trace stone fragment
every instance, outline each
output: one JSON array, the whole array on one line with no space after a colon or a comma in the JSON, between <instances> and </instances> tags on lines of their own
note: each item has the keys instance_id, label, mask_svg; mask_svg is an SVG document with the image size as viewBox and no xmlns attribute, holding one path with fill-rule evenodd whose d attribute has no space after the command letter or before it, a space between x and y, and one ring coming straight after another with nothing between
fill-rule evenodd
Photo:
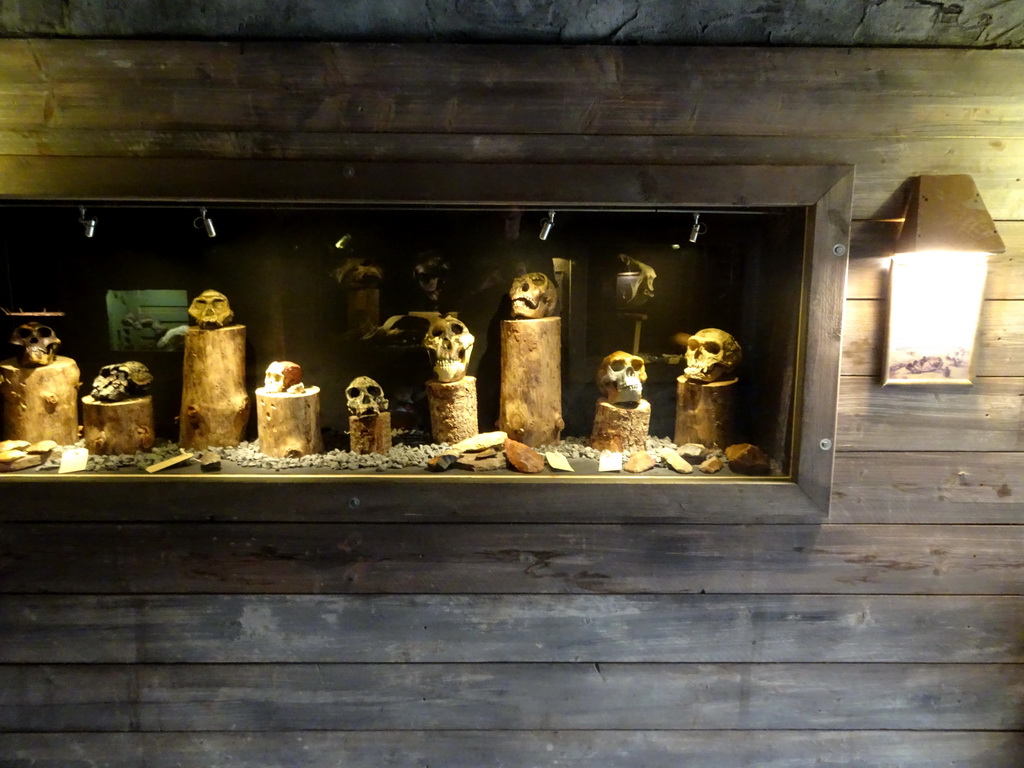
<instances>
[{"instance_id":1,"label":"stone fragment","mask_svg":"<svg viewBox=\"0 0 1024 768\"><path fill-rule=\"evenodd\" d=\"M708 474L713 474L722 470L725 464L718 457L712 456L700 464L697 468L701 471Z\"/></svg>"},{"instance_id":2,"label":"stone fragment","mask_svg":"<svg viewBox=\"0 0 1024 768\"><path fill-rule=\"evenodd\" d=\"M484 450L464 453L458 457L454 466L474 472L491 471L505 467L507 459L504 451L492 447Z\"/></svg>"},{"instance_id":3,"label":"stone fragment","mask_svg":"<svg viewBox=\"0 0 1024 768\"><path fill-rule=\"evenodd\" d=\"M466 439L459 442L449 448L448 452L456 455L460 455L469 452L482 451L491 448L503 448L508 433L501 431L494 432L482 433Z\"/></svg>"},{"instance_id":4,"label":"stone fragment","mask_svg":"<svg viewBox=\"0 0 1024 768\"><path fill-rule=\"evenodd\" d=\"M215 472L221 470L221 457L216 451L205 451L200 458L200 468L202 472Z\"/></svg>"},{"instance_id":5,"label":"stone fragment","mask_svg":"<svg viewBox=\"0 0 1024 768\"><path fill-rule=\"evenodd\" d=\"M676 452L671 449L665 449L660 454L661 457L670 468L679 473L684 474L691 474L694 470L693 466Z\"/></svg>"},{"instance_id":6,"label":"stone fragment","mask_svg":"<svg viewBox=\"0 0 1024 768\"><path fill-rule=\"evenodd\" d=\"M695 459L704 456L707 450L703 445L695 443L686 443L678 448L678 455L687 459Z\"/></svg>"},{"instance_id":7,"label":"stone fragment","mask_svg":"<svg viewBox=\"0 0 1024 768\"><path fill-rule=\"evenodd\" d=\"M0 453L0 472L9 472L16 471L39 465L43 462L43 457L39 455L30 455L22 451L16 450L10 450Z\"/></svg>"},{"instance_id":8,"label":"stone fragment","mask_svg":"<svg viewBox=\"0 0 1024 768\"><path fill-rule=\"evenodd\" d=\"M525 473L537 473L543 471L545 464L544 456L530 447L520 442L507 438L504 445L506 457L509 465L517 471Z\"/></svg>"},{"instance_id":9,"label":"stone fragment","mask_svg":"<svg viewBox=\"0 0 1024 768\"><path fill-rule=\"evenodd\" d=\"M30 445L26 445L23 449L26 453L36 455L42 455L49 454L58 447L58 442L51 440L43 440Z\"/></svg>"},{"instance_id":10,"label":"stone fragment","mask_svg":"<svg viewBox=\"0 0 1024 768\"><path fill-rule=\"evenodd\" d=\"M442 472L447 470L454 466L459 456L452 453L442 453L430 459L427 463L427 467L428 471L437 472Z\"/></svg>"},{"instance_id":11,"label":"stone fragment","mask_svg":"<svg viewBox=\"0 0 1024 768\"><path fill-rule=\"evenodd\" d=\"M657 462L655 458L645 451L636 451L631 454L629 458L625 463L623 467L625 471L633 473L640 473L648 471L655 466Z\"/></svg>"},{"instance_id":12,"label":"stone fragment","mask_svg":"<svg viewBox=\"0 0 1024 768\"><path fill-rule=\"evenodd\" d=\"M31 444L27 441L19 440L7 440L5 441L0 441L0 453L12 450L19 450L23 451Z\"/></svg>"},{"instance_id":13,"label":"stone fragment","mask_svg":"<svg viewBox=\"0 0 1024 768\"><path fill-rule=\"evenodd\" d=\"M770 464L768 456L757 446L747 443L742 443L729 446L724 450L731 469L739 474L752 475L764 475L770 471Z\"/></svg>"}]
</instances>

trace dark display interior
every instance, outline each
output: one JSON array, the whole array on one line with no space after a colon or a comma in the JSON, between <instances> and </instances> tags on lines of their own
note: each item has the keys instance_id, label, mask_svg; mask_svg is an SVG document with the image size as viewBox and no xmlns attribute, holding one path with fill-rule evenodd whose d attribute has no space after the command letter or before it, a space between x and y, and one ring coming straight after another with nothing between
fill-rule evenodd
<instances>
[{"instance_id":1,"label":"dark display interior","mask_svg":"<svg viewBox=\"0 0 1024 768\"><path fill-rule=\"evenodd\" d=\"M193 225L198 207L91 206L88 214L97 218L94 238L85 238L76 205L15 205L0 209L4 268L0 304L7 311L59 310L64 317L7 317L7 333L25 320L42 319L62 338L60 353L78 361L84 394L101 366L134 358L151 369L157 439L176 440L183 360L173 332L180 321L172 309L142 334L151 339L167 337L163 349L113 350L111 322L125 323L124 314L108 314L109 293L184 291L189 300L210 287L228 295L237 322L247 326L246 383L250 393L260 386L268 363L289 359L302 365L304 382L321 388L320 409L327 447L344 448L347 415L344 388L355 376L369 375L382 384L391 404L392 427L421 442L430 442L424 384L433 374L422 343L427 321L415 313L457 313L477 338L468 373L477 377L480 431L496 430L500 381L498 323L510 317L509 286L518 274L541 271L557 279L561 288L563 437L588 437L599 392L593 378L602 357L616 350L632 351L640 320L639 350L649 373L643 396L652 404L650 435L672 439L677 377L682 373L685 336L703 328L720 328L734 335L743 348L736 430L742 440L759 446L771 456L775 476L790 473L802 296L805 214L802 208L700 212L706 230L691 244L692 211L559 210L547 240L537 237L546 210L210 207L216 238ZM379 318L375 328L353 319L351 282L361 270L380 267ZM640 306L625 307L617 295L617 276L627 270L622 253L656 271L652 297ZM249 439L256 439L255 416L250 416ZM13 345L1 357L15 356Z\"/></svg>"}]
</instances>

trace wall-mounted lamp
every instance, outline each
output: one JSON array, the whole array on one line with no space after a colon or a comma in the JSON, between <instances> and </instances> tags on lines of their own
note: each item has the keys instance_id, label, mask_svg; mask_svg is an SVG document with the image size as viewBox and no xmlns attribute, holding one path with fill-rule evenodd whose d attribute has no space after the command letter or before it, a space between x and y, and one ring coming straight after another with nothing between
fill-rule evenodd
<instances>
[{"instance_id":1,"label":"wall-mounted lamp","mask_svg":"<svg viewBox=\"0 0 1024 768\"><path fill-rule=\"evenodd\" d=\"M207 209L204 207L200 207L200 216L193 220L193 226L196 228L203 227L208 237L212 238L216 236L216 231L212 219L208 218L207 213Z\"/></svg>"},{"instance_id":2,"label":"wall-mounted lamp","mask_svg":"<svg viewBox=\"0 0 1024 768\"><path fill-rule=\"evenodd\" d=\"M700 213L694 213L693 216L694 220L689 237L689 243L695 243L700 235L705 233L707 230L707 225L700 222Z\"/></svg>"},{"instance_id":3,"label":"wall-mounted lamp","mask_svg":"<svg viewBox=\"0 0 1024 768\"><path fill-rule=\"evenodd\" d=\"M84 227L84 233L87 238L93 238L98 220L98 217L86 218L86 210L84 206L79 206L80 216L78 222Z\"/></svg>"},{"instance_id":4,"label":"wall-mounted lamp","mask_svg":"<svg viewBox=\"0 0 1024 768\"><path fill-rule=\"evenodd\" d=\"M883 372L883 384L971 384L977 328L984 295L988 255L1002 252L1006 249L970 175L919 176L913 180L904 223L891 261L888 323Z\"/></svg>"},{"instance_id":5,"label":"wall-mounted lamp","mask_svg":"<svg viewBox=\"0 0 1024 768\"><path fill-rule=\"evenodd\" d=\"M555 211L551 210L548 214L547 218L543 219L541 225L541 229L539 235L539 240L546 240L548 237L554 225Z\"/></svg>"}]
</instances>

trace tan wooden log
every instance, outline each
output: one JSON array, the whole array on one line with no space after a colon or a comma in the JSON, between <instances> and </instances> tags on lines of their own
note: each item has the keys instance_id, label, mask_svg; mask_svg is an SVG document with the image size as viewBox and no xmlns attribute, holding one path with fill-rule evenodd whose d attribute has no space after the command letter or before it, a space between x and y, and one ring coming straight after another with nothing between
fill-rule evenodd
<instances>
[{"instance_id":1,"label":"tan wooden log","mask_svg":"<svg viewBox=\"0 0 1024 768\"><path fill-rule=\"evenodd\" d=\"M499 421L499 429L506 432L510 438L534 447L557 444L564 425L561 409L561 317L523 320L502 320L501 325L501 387Z\"/></svg>"},{"instance_id":2,"label":"tan wooden log","mask_svg":"<svg viewBox=\"0 0 1024 768\"><path fill-rule=\"evenodd\" d=\"M319 387L307 387L303 393L267 392L264 386L256 389L257 422L260 451L267 456L282 458L293 458L321 452L322 448L322 439L320 430Z\"/></svg>"},{"instance_id":3,"label":"tan wooden log","mask_svg":"<svg viewBox=\"0 0 1024 768\"><path fill-rule=\"evenodd\" d=\"M634 407L625 407L609 403L606 398L600 398L597 402L590 443L592 448L617 452L645 450L647 441L651 414L651 404L646 400L642 400Z\"/></svg>"},{"instance_id":4,"label":"tan wooden log","mask_svg":"<svg viewBox=\"0 0 1024 768\"><path fill-rule=\"evenodd\" d=\"M183 380L179 430L179 442L182 448L197 449L213 446L236 446L244 439L251 404L245 388L245 351L246 329L244 325L233 325L207 331L194 326L188 329L185 340Z\"/></svg>"},{"instance_id":5,"label":"tan wooden log","mask_svg":"<svg viewBox=\"0 0 1024 768\"><path fill-rule=\"evenodd\" d=\"M426 382L426 386L432 434L435 441L453 444L479 434L476 377L467 376L460 380L452 382L442 382L436 379Z\"/></svg>"},{"instance_id":6,"label":"tan wooden log","mask_svg":"<svg viewBox=\"0 0 1024 768\"><path fill-rule=\"evenodd\" d=\"M364 416L349 416L350 449L353 453L364 454L378 453L385 454L392 448L391 435L391 421L389 412Z\"/></svg>"},{"instance_id":7,"label":"tan wooden log","mask_svg":"<svg viewBox=\"0 0 1024 768\"><path fill-rule=\"evenodd\" d=\"M70 445L78 440L77 390L80 384L80 371L75 361L70 358L58 355L52 364L38 367L21 367L14 358L0 362L0 389L3 399L3 439L34 441L52 440L61 445Z\"/></svg>"},{"instance_id":8,"label":"tan wooden log","mask_svg":"<svg viewBox=\"0 0 1024 768\"><path fill-rule=\"evenodd\" d=\"M708 447L724 448L735 442L734 426L738 378L734 379L705 383L693 382L680 375L677 379L677 398L674 442L678 445L686 443L699 443Z\"/></svg>"},{"instance_id":9,"label":"tan wooden log","mask_svg":"<svg viewBox=\"0 0 1024 768\"><path fill-rule=\"evenodd\" d=\"M95 400L91 395L82 398L83 436L86 447L91 454L106 455L132 454L151 449L154 443L154 421L152 397L148 396L116 402L104 402Z\"/></svg>"}]
</instances>

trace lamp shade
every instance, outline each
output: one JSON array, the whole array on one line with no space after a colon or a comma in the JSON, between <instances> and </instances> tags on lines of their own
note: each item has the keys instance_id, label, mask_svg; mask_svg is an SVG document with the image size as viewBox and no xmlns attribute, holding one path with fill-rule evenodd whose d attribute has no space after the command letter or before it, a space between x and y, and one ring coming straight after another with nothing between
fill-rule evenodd
<instances>
[{"instance_id":1,"label":"lamp shade","mask_svg":"<svg viewBox=\"0 0 1024 768\"><path fill-rule=\"evenodd\" d=\"M927 175L914 178L904 223L896 245L896 253L941 252L1001 253L1006 250L1004 245L970 175Z\"/></svg>"}]
</instances>

